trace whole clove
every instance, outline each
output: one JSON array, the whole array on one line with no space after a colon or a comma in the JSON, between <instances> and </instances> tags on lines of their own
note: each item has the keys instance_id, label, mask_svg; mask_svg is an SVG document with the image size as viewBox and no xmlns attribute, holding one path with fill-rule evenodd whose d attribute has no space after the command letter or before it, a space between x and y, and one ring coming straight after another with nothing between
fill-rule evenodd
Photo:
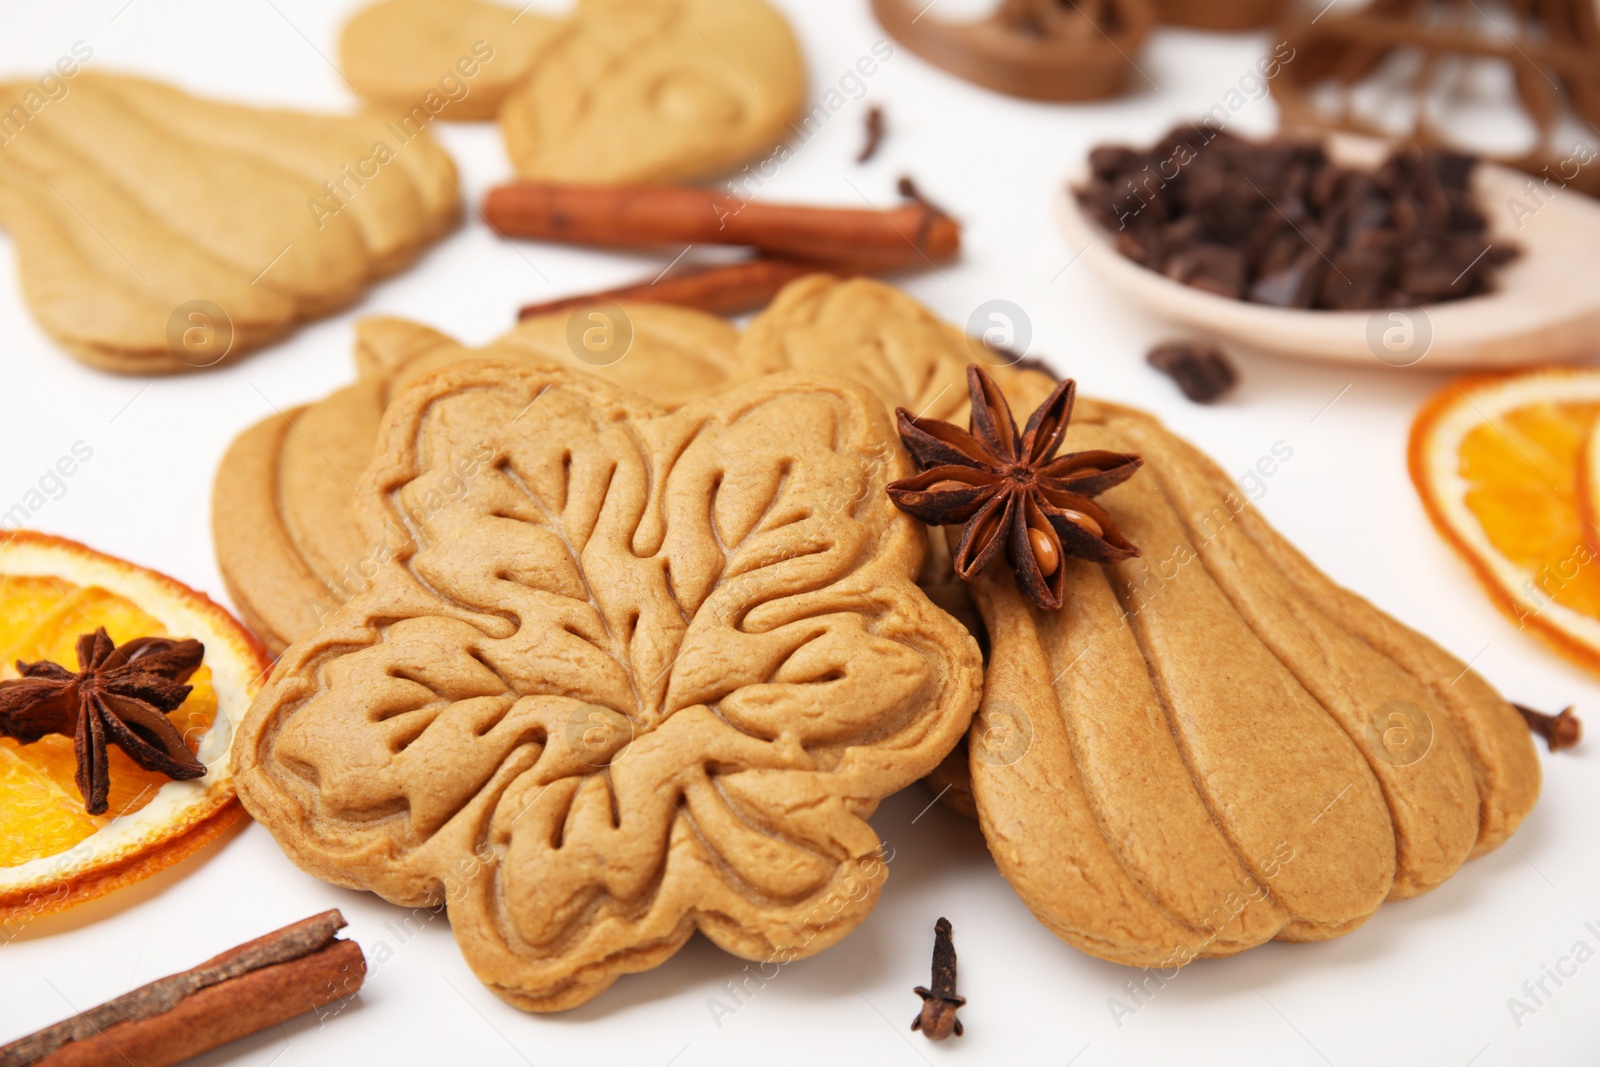
<instances>
[{"instance_id":1,"label":"whole clove","mask_svg":"<svg viewBox=\"0 0 1600 1067\"><path fill-rule=\"evenodd\" d=\"M931 227L938 221L943 220L948 224L949 214L941 207L927 198L909 175L902 175L897 181L897 190L899 194L924 212L924 219L919 225L913 240L914 245L919 248L926 246Z\"/></svg>"},{"instance_id":2,"label":"whole clove","mask_svg":"<svg viewBox=\"0 0 1600 1067\"><path fill-rule=\"evenodd\" d=\"M865 139L864 144L856 158L857 164L864 164L870 161L878 151L886 131L883 108L878 105L871 105L864 119Z\"/></svg>"},{"instance_id":3,"label":"whole clove","mask_svg":"<svg viewBox=\"0 0 1600 1067\"><path fill-rule=\"evenodd\" d=\"M948 217L948 213L924 195L915 181L908 175L902 175L897 179L896 188L899 195L905 199L930 211L939 216Z\"/></svg>"},{"instance_id":4,"label":"whole clove","mask_svg":"<svg viewBox=\"0 0 1600 1067\"><path fill-rule=\"evenodd\" d=\"M1170 377L1189 400L1203 404L1212 404L1236 384L1237 375L1232 365L1216 345L1195 341L1174 341L1157 345L1147 353L1147 362L1154 368Z\"/></svg>"},{"instance_id":5,"label":"whole clove","mask_svg":"<svg viewBox=\"0 0 1600 1067\"><path fill-rule=\"evenodd\" d=\"M963 1025L957 1017L957 1010L966 1004L966 999L956 994L956 955L953 945L951 923L941 916L935 924L935 941L932 960L932 989L918 985L914 990L923 1000L921 1011L912 1021L911 1030L922 1032L928 1039L938 1041L963 1034Z\"/></svg>"},{"instance_id":6,"label":"whole clove","mask_svg":"<svg viewBox=\"0 0 1600 1067\"><path fill-rule=\"evenodd\" d=\"M1551 753L1574 747L1580 742L1582 735L1582 722L1573 714L1574 708L1569 706L1556 715L1550 715L1514 702L1513 706L1520 713L1532 731L1546 740L1548 749Z\"/></svg>"},{"instance_id":7,"label":"whole clove","mask_svg":"<svg viewBox=\"0 0 1600 1067\"><path fill-rule=\"evenodd\" d=\"M1514 246L1490 241L1486 218L1469 186L1475 158L1435 147L1401 147L1374 171L1333 163L1320 143L1282 139L1264 142L1247 141L1207 125L1178 125L1150 150L1103 145L1090 152L1090 179L1074 192L1086 213L1106 230L1121 254L1176 281L1229 298L1283 308L1349 310L1415 306L1479 295L1492 290L1495 270L1518 254Z\"/></svg>"}]
</instances>

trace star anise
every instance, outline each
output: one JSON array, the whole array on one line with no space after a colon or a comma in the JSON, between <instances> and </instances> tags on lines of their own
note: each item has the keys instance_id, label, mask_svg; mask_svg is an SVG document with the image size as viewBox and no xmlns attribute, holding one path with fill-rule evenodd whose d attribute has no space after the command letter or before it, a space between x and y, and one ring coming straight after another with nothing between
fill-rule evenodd
<instances>
[{"instance_id":1,"label":"star anise","mask_svg":"<svg viewBox=\"0 0 1600 1067\"><path fill-rule=\"evenodd\" d=\"M1075 382L1061 381L1019 433L1005 397L994 381L977 364L968 367L971 414L969 432L942 420L918 417L897 408L900 437L924 473L890 484L886 490L900 509L930 525L967 524L953 558L956 573L971 581L1003 548L1019 587L1039 607L1051 610L1061 607L1066 568L1062 564L1066 555L1109 564L1139 555L1139 550L1120 533L1110 513L1090 499L1132 477L1143 461L1138 455L1100 450L1055 455L1065 435L1075 398Z\"/></svg>"},{"instance_id":2,"label":"star anise","mask_svg":"<svg viewBox=\"0 0 1600 1067\"><path fill-rule=\"evenodd\" d=\"M205 648L196 640L143 636L116 647L103 627L77 639L78 673L51 661L17 662L21 678L0 682L0 734L30 745L49 733L73 737L77 767L75 780L90 815L107 811L109 788L107 744L116 744L140 767L178 779L201 778L207 769L190 751L166 714L180 706L193 689L184 683L201 664Z\"/></svg>"}]
</instances>

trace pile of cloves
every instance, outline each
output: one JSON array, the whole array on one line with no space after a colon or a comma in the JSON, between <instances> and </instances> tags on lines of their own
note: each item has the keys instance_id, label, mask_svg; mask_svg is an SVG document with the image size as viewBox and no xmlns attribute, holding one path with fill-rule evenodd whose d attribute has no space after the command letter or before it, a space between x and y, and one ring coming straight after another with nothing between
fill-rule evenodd
<instances>
[{"instance_id":1,"label":"pile of cloves","mask_svg":"<svg viewBox=\"0 0 1600 1067\"><path fill-rule=\"evenodd\" d=\"M1107 231L1122 254L1177 281L1231 298L1286 308L1344 310L1413 306L1477 295L1492 290L1494 269L1517 255L1514 246L1490 242L1485 217L1469 188L1474 158L1436 148L1402 147L1371 172L1333 163L1319 143L1293 140L1249 141L1205 125L1180 125L1149 150L1102 145L1090 154L1091 178L1074 193L1087 213Z\"/></svg>"}]
</instances>

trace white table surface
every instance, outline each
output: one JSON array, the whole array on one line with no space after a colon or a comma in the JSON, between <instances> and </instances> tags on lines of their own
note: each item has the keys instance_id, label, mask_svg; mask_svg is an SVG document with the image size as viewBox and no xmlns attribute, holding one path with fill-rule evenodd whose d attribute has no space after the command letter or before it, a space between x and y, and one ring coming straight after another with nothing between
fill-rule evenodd
<instances>
[{"instance_id":1,"label":"white table surface","mask_svg":"<svg viewBox=\"0 0 1600 1067\"><path fill-rule=\"evenodd\" d=\"M1573 753L1546 760L1545 794L1512 842L1420 899L1387 906L1354 934L1318 945L1277 944L1187 968L1136 1013L1115 1019L1109 1005L1135 973L1082 955L1039 926L995 870L976 827L934 806L920 786L887 801L873 823L896 852L881 905L845 943L785 969L734 1013L715 1017L710 1003L745 965L698 938L660 969L624 979L590 1005L556 1016L522 1015L482 989L458 954L443 916L406 936L400 909L303 875L253 823L161 876L65 914L36 921L0 951L0 1042L304 916L337 905L373 963L359 1000L323 1025L305 1016L202 1058L205 1064L475 1063L492 1064L1004 1063L1149 1064L1173 1056L1204 1064L1576 1065L1600 1060L1600 962L1588 961L1519 1026L1507 1003L1582 942L1600 951L1599 741ZM1223 98L1271 42L1264 36L1159 31L1142 57L1138 92L1092 107L1019 103L955 81L900 49L767 185L761 196L853 205L890 202L902 171L966 222L964 261L904 283L940 315L962 322L990 298L1017 302L1032 320L1032 350L1095 394L1149 407L1238 473L1283 441L1294 453L1268 483L1258 506L1332 576L1443 643L1515 699L1552 710L1574 702L1600 729L1600 686L1500 616L1429 525L1405 474L1404 446L1411 413L1446 378L1437 373L1245 360L1239 389L1217 407L1189 405L1142 357L1163 331L1115 300L1059 237L1047 210L1059 179L1094 143L1152 137ZM464 224L408 272L374 287L359 305L221 371L144 382L90 371L54 348L21 306L10 253L0 254L0 511L79 439L95 454L35 519L37 526L159 569L223 597L209 537L209 487L216 463L234 434L273 410L318 398L351 378L351 323L362 314L403 314L479 344L507 328L519 303L633 281L662 261L501 240L469 210ZM330 110L355 104L330 60L346 4L312 0L92 0L48 5L5 0L0 15L0 72L35 77L80 39L94 49L90 68L139 71L217 96ZM784 3L803 43L815 98L882 37L862 0ZM906 1029L919 1004L910 987L928 981L932 922L943 914L955 924L966 1037L936 1046ZM511 173L493 125L435 127L459 164L470 201ZM871 102L885 105L889 132L877 160L856 166L864 112ZM1233 128L1267 133L1277 121L1271 99L1246 103Z\"/></svg>"}]
</instances>

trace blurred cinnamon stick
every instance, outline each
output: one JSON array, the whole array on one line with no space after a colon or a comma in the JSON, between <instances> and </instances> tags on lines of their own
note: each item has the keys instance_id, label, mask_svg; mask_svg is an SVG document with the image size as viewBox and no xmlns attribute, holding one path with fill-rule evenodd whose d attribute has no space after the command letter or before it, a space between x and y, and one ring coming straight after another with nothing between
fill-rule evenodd
<instances>
[{"instance_id":1,"label":"blurred cinnamon stick","mask_svg":"<svg viewBox=\"0 0 1600 1067\"><path fill-rule=\"evenodd\" d=\"M763 307L789 282L808 274L820 271L847 275L861 272L834 264L822 265L774 257L759 257L737 263L695 268L647 282L525 306L519 310L519 319L560 312L601 301L641 301L679 305L722 315L733 315Z\"/></svg>"},{"instance_id":2,"label":"blurred cinnamon stick","mask_svg":"<svg viewBox=\"0 0 1600 1067\"><path fill-rule=\"evenodd\" d=\"M749 246L784 257L850 263L871 271L903 269L948 261L960 252L960 225L928 202L914 201L881 210L805 206L749 201L709 189L668 186L593 186L547 183L516 183L491 189L484 204L485 219L502 234L607 247L645 247L666 244L700 243Z\"/></svg>"},{"instance_id":3,"label":"blurred cinnamon stick","mask_svg":"<svg viewBox=\"0 0 1600 1067\"><path fill-rule=\"evenodd\" d=\"M334 936L347 923L336 909L286 927L232 949L188 971L163 978L0 1048L1 1067L167 1067L355 993L364 981L366 966L359 944Z\"/></svg>"}]
</instances>

